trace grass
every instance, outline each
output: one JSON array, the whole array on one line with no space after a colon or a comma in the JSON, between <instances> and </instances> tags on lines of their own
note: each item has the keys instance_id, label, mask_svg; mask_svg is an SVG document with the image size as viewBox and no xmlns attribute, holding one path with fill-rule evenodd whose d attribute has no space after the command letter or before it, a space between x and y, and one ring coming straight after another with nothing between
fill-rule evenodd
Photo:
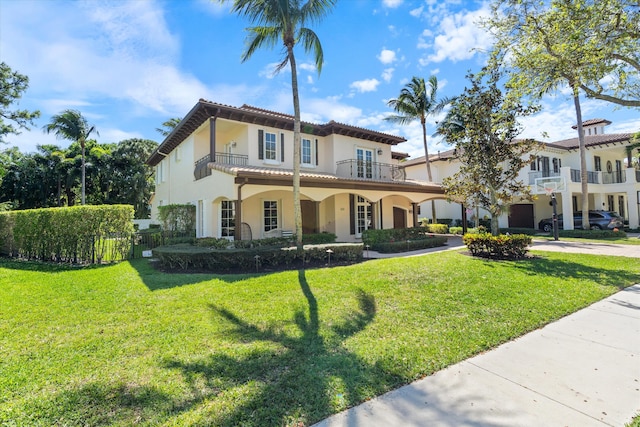
<instances>
[{"instance_id":1,"label":"grass","mask_svg":"<svg viewBox=\"0 0 640 427\"><path fill-rule=\"evenodd\" d=\"M640 238L636 237L620 237L598 238L596 239L580 238L560 237L559 240L572 242L595 243L623 244L628 245L640 245ZM534 236L534 240L540 240L553 241L554 239L552 235L543 235L539 234Z\"/></svg>"},{"instance_id":2,"label":"grass","mask_svg":"<svg viewBox=\"0 0 640 427\"><path fill-rule=\"evenodd\" d=\"M99 267L78 268L0 261L0 425L65 426L87 425L256 426L309 425L325 417L500 344L586 306L640 280L638 259L538 252L539 257L516 262L480 260L452 251L417 257L370 261L354 266L259 275L164 274L152 269L146 259Z\"/></svg>"}]
</instances>

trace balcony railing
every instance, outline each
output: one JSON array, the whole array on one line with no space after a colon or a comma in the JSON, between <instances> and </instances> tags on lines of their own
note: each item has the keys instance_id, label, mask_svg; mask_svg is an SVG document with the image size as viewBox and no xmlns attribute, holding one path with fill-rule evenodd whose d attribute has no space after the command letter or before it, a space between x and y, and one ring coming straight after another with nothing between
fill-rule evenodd
<instances>
[{"instance_id":1,"label":"balcony railing","mask_svg":"<svg viewBox=\"0 0 640 427\"><path fill-rule=\"evenodd\" d=\"M390 164L374 162L369 162L362 160L350 159L336 162L336 175L345 178L356 178L376 180L395 181L405 181L406 175L404 167Z\"/></svg>"},{"instance_id":2,"label":"balcony railing","mask_svg":"<svg viewBox=\"0 0 640 427\"><path fill-rule=\"evenodd\" d=\"M246 155L233 154L220 152L215 152L215 163L226 164L230 165L243 166L247 165L248 156ZM195 162L194 172L194 176L196 180L204 178L211 175L211 169L208 168L207 164L211 162L210 154L207 155L199 159Z\"/></svg>"},{"instance_id":3,"label":"balcony railing","mask_svg":"<svg viewBox=\"0 0 640 427\"><path fill-rule=\"evenodd\" d=\"M576 183L581 182L581 170L572 169L570 170L571 176L571 181ZM598 184L598 172L587 171L587 182L590 183L594 184Z\"/></svg>"},{"instance_id":4,"label":"balcony railing","mask_svg":"<svg viewBox=\"0 0 640 427\"><path fill-rule=\"evenodd\" d=\"M626 182L626 174L624 171L620 170L621 171L609 172L602 172L602 176L603 184L618 184Z\"/></svg>"}]
</instances>

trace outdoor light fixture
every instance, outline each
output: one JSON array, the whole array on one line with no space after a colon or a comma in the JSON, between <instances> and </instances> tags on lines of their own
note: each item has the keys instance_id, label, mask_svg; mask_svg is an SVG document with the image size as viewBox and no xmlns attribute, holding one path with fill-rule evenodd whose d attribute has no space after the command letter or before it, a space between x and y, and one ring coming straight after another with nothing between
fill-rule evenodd
<instances>
[{"instance_id":1,"label":"outdoor light fixture","mask_svg":"<svg viewBox=\"0 0 640 427\"><path fill-rule=\"evenodd\" d=\"M382 155L383 154L383 150L382 149L378 149L377 152L378 155Z\"/></svg>"}]
</instances>

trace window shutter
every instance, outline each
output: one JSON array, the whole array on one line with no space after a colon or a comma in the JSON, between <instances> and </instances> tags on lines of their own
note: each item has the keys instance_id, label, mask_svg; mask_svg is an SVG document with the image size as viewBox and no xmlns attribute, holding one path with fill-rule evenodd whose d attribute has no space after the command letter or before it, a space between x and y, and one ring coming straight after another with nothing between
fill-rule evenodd
<instances>
[{"instance_id":1,"label":"window shutter","mask_svg":"<svg viewBox=\"0 0 640 427\"><path fill-rule=\"evenodd\" d=\"M318 139L315 139L315 164L317 167L319 163L318 158L319 160L318 149Z\"/></svg>"},{"instance_id":2,"label":"window shutter","mask_svg":"<svg viewBox=\"0 0 640 427\"><path fill-rule=\"evenodd\" d=\"M354 194L349 194L349 206L350 228L350 234L355 236L355 198Z\"/></svg>"},{"instance_id":3,"label":"window shutter","mask_svg":"<svg viewBox=\"0 0 640 427\"><path fill-rule=\"evenodd\" d=\"M284 162L284 133L282 133L281 132L280 137L281 135L280 142L281 162Z\"/></svg>"},{"instance_id":4,"label":"window shutter","mask_svg":"<svg viewBox=\"0 0 640 427\"><path fill-rule=\"evenodd\" d=\"M263 158L264 160L264 131L262 130L258 130L258 158L262 160Z\"/></svg>"}]
</instances>

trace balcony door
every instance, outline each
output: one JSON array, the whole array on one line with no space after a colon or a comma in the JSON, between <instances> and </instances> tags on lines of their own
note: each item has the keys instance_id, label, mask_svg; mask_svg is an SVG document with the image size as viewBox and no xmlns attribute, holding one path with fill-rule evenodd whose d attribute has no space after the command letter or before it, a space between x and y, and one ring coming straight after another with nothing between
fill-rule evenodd
<instances>
[{"instance_id":1,"label":"balcony door","mask_svg":"<svg viewBox=\"0 0 640 427\"><path fill-rule=\"evenodd\" d=\"M357 178L365 178L369 179L373 178L373 159L374 154L373 150L369 149L361 148L356 148L357 172Z\"/></svg>"}]
</instances>

